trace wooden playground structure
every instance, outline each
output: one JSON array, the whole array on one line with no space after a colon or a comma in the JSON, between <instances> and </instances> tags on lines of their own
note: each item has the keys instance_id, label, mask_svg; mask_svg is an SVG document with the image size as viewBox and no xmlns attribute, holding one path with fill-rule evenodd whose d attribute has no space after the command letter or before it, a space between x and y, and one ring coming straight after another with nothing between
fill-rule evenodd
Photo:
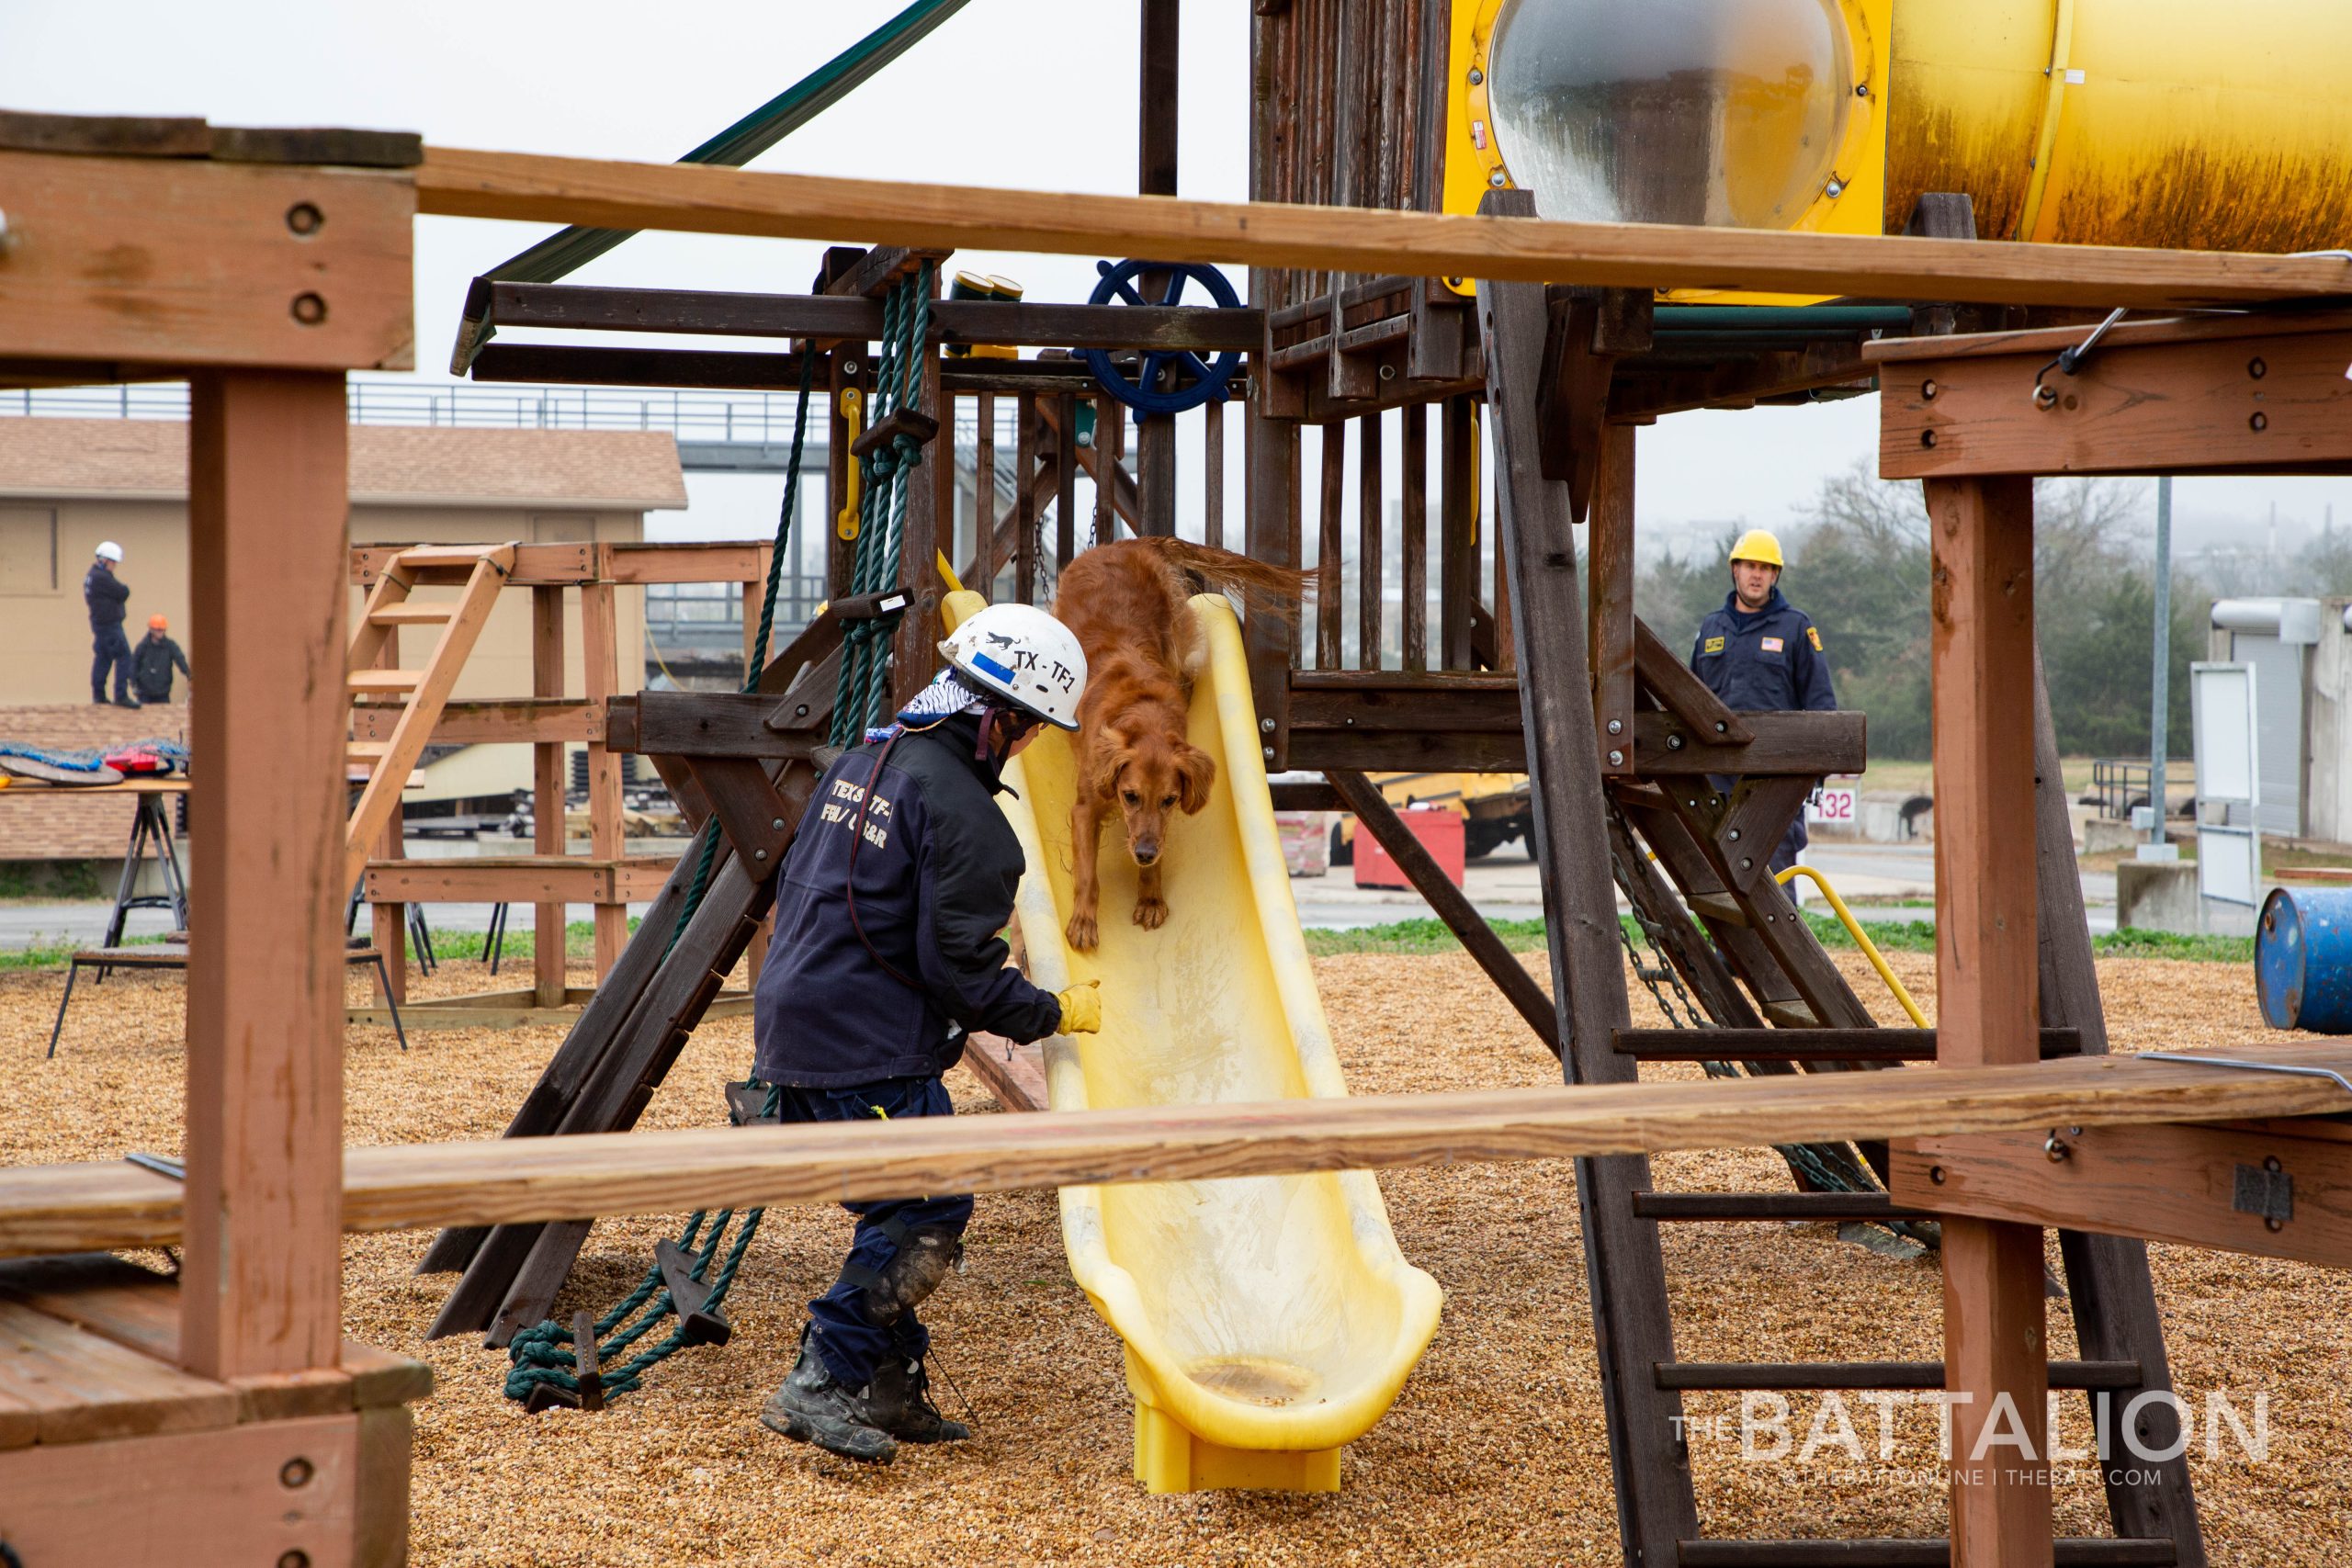
<instances>
[{"instance_id":1,"label":"wooden playground structure","mask_svg":"<svg viewBox=\"0 0 2352 1568\"><path fill-rule=\"evenodd\" d=\"M0 1530L27 1568L127 1560L379 1565L404 1561L413 1364L341 1341L340 1235L440 1226L425 1269L464 1270L435 1330L507 1333L545 1317L594 1216L936 1192L1573 1156L1627 1563L2203 1563L2185 1464L2108 1461L2112 1538L2052 1541L2048 1473L1971 1455L2002 1400L2036 1431L2052 1387L2116 1401L2170 1388L2143 1239L2352 1263L2332 1201L2351 1180L2352 1049L2249 1044L2230 1066L2109 1056L2033 637L2033 476L2352 470L2352 265L2344 258L1993 243L1973 239L1964 198L1924 197L1910 237L1555 222L1502 189L1476 216L1436 211L1430 161L1320 158L1331 139L1385 147L1427 101L1310 83L1300 33L1326 6L1262 6L1250 203L1174 197L1173 39L1148 28L1140 196L974 190L435 148L379 132L235 130L192 121L0 117L0 384L189 378L193 600L209 669L197 703L185 1177L124 1162L0 1169L0 1318L34 1350L0 1374ZM894 299L957 245L1250 267L1246 307L938 301L909 411L943 431L970 399L990 474L998 403L1012 408L1013 510L975 529L965 581L1026 599L1076 547L1074 475L1102 475L1097 530L1174 531L1175 422L1140 423L1133 488L1076 434L1081 360L955 358L959 343L1249 356L1238 530L1215 478L1207 535L1285 564L1303 561L1301 428L1322 425L1322 608L1308 632L1248 628L1267 764L1327 773L1289 798L1353 809L1384 842L1409 843L1364 770L1510 768L1532 775L1554 988L1547 998L1460 898L1423 889L1563 1064L1565 1089L685 1134L628 1131L757 929L815 775L840 663L873 605L835 550L835 604L739 694L649 694L464 722L654 756L712 851L673 867L634 940L599 915L599 986L502 1142L344 1150L342 927L355 852L345 795L347 646L344 372L412 363L411 228L419 213L835 241L808 295L736 296L484 282L474 301L489 322L780 336L782 355L474 342L475 376L825 389L834 432L833 516L854 485L848 408ZM1737 406L1877 383L1884 476L1925 481L1933 532L1939 1024L1880 1028L1761 863L1818 777L1863 761L1861 716L1728 713L1633 615L1633 425L1682 408ZM1954 1395L1950 1542L1711 1540L1674 1420L1687 1389L1945 1388ZM1939 1224L1946 1292L1944 1362L1716 1363L1677 1356L1657 1227L1678 1220L1796 1218ZM1873 1181L1755 1194L1655 1191L1650 1154L1796 1139L1855 1145ZM953 495L926 464L910 479L891 686L904 694L933 671ZM1817 316L1762 342L1657 302L1654 290L1696 286L1900 303L1895 318ZM1691 1029L1632 1031L1615 900L1622 889L1694 1001ZM1384 417L1403 410L1402 668L1383 667ZM2058 1229L2083 1360L2046 1359L2043 1231ZM1360 467L1358 647L1342 637L1340 504L1351 444ZM1728 1081L1637 1083L1643 1058L1751 1063ZM1425 621L1430 425L1440 475L1437 626ZM182 1249L175 1280L86 1254L156 1245ZM378 860L371 898L414 896Z\"/></svg>"}]
</instances>

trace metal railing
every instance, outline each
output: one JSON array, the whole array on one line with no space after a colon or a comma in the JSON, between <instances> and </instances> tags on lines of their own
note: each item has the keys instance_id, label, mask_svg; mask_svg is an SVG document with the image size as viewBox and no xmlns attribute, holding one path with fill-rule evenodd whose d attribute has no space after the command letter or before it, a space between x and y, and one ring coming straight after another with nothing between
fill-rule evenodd
<instances>
[{"instance_id":1,"label":"metal railing","mask_svg":"<svg viewBox=\"0 0 2352 1568\"><path fill-rule=\"evenodd\" d=\"M781 446L791 440L797 402L794 393L518 385L508 387L459 384L439 386L413 379L349 378L347 402L351 422L367 424L558 430L660 430L680 440ZM150 383L112 387L28 388L0 393L0 415L186 421L189 413L186 383ZM821 453L823 426L817 423L811 446Z\"/></svg>"}]
</instances>

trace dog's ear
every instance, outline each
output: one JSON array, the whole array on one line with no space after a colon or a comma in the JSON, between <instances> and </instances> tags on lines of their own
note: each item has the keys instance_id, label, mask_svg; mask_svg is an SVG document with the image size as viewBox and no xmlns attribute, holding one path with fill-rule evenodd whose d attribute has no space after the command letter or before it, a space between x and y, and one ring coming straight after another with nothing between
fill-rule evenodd
<instances>
[{"instance_id":1,"label":"dog's ear","mask_svg":"<svg viewBox=\"0 0 2352 1568\"><path fill-rule=\"evenodd\" d=\"M1115 729L1106 728L1095 732L1089 755L1088 778L1099 797L1109 799L1115 795L1119 773L1134 761L1135 754L1125 735Z\"/></svg>"},{"instance_id":2,"label":"dog's ear","mask_svg":"<svg viewBox=\"0 0 2352 1568\"><path fill-rule=\"evenodd\" d=\"M1208 803L1216 771L1213 759L1205 752L1188 743L1181 743L1177 749L1175 767L1180 783L1180 803L1184 814L1198 814Z\"/></svg>"}]
</instances>

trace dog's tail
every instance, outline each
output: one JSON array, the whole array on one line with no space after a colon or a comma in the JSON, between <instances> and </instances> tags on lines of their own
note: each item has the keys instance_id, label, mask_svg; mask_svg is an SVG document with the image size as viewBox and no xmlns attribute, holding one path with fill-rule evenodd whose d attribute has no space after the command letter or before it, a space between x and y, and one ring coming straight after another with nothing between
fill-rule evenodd
<instances>
[{"instance_id":1,"label":"dog's tail","mask_svg":"<svg viewBox=\"0 0 2352 1568\"><path fill-rule=\"evenodd\" d=\"M1316 581L1310 572L1276 566L1234 552L1170 537L1155 536L1148 541L1164 560L1214 590L1238 592L1247 610L1290 615L1312 593Z\"/></svg>"}]
</instances>

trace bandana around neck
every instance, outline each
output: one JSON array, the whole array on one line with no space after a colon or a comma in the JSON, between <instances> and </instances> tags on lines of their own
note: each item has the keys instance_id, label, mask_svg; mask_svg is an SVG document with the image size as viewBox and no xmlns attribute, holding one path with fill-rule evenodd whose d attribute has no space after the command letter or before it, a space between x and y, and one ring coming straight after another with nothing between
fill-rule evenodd
<instances>
[{"instance_id":1,"label":"bandana around neck","mask_svg":"<svg viewBox=\"0 0 2352 1568\"><path fill-rule=\"evenodd\" d=\"M897 713L893 725L867 729L864 739L869 744L883 742L910 728L928 728L941 721L962 714L983 715L989 707L979 694L964 682L953 667L943 668L934 679Z\"/></svg>"}]
</instances>

